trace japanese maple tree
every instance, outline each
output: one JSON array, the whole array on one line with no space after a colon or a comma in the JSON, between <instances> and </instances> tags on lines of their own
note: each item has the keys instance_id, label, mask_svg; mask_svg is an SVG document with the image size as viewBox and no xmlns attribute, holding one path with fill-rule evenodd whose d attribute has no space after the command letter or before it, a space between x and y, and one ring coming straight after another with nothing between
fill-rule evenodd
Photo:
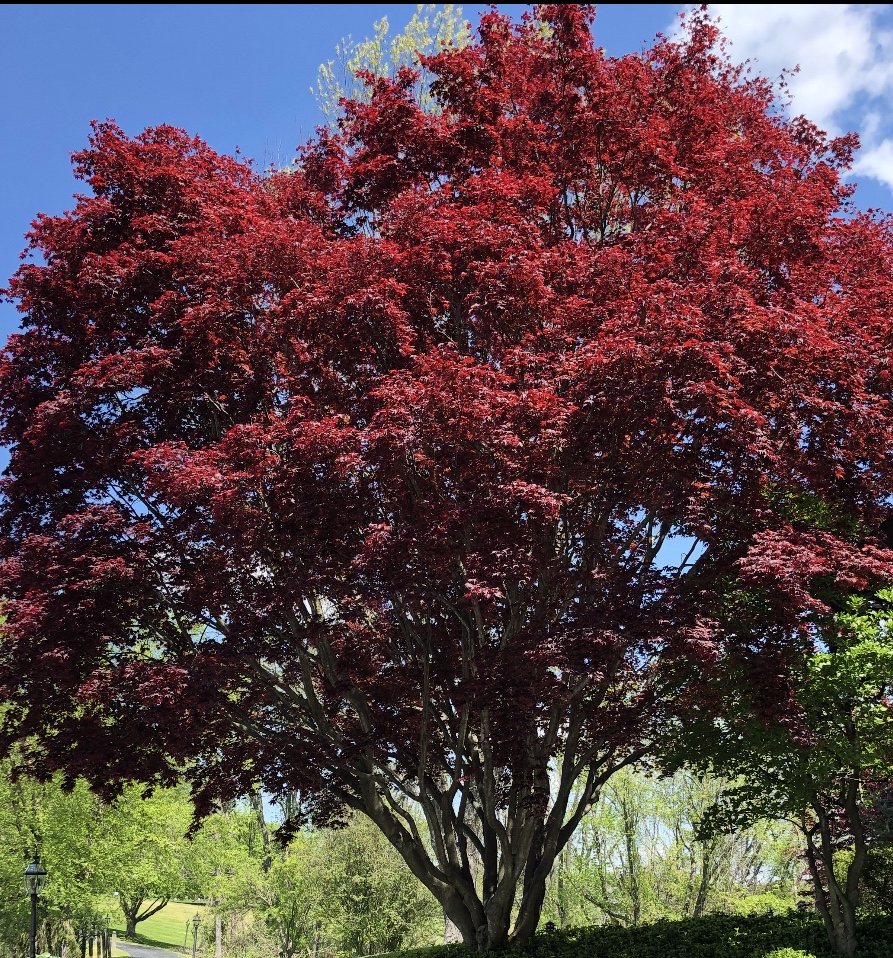
<instances>
[{"instance_id":1,"label":"japanese maple tree","mask_svg":"<svg viewBox=\"0 0 893 958\"><path fill-rule=\"evenodd\" d=\"M99 124L74 168L90 189L65 216L38 218L29 239L36 254L10 282L24 326L7 344L0 369L0 435L13 451L2 489L0 684L4 741L27 740L36 766L84 775L106 790L125 780L191 778L199 811L261 783L273 795L300 790L305 810L323 822L348 806L372 818L474 949L496 948L534 933L553 860L612 771L644 754L663 722L707 701L696 678L735 653L771 718L788 708L788 671L826 611L817 583L865 589L893 573L893 553L872 537L891 493L891 226L886 220L850 212L843 179L856 140L829 140L805 119L785 119L769 85L727 62L714 23L695 13L681 41L660 40L646 53L609 59L593 40L588 6L548 5L520 25L488 12L471 44L423 59L438 109L419 108L412 70L375 80L370 103L347 102L340 130L320 133L292 172L263 175L168 126L130 138L111 123ZM822 504L822 521L793 505L807 495Z\"/></svg>"}]
</instances>

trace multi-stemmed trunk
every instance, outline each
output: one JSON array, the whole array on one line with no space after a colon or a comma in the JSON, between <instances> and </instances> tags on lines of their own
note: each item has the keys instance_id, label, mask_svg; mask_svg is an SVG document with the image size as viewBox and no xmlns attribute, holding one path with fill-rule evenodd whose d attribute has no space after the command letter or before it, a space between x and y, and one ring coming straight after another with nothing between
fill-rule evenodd
<instances>
[{"instance_id":1,"label":"multi-stemmed trunk","mask_svg":"<svg viewBox=\"0 0 893 958\"><path fill-rule=\"evenodd\" d=\"M457 701L449 681L440 686L431 678L431 654L415 645L405 652L416 657L421 693L418 710L406 709L406 726L390 734L390 749L345 747L336 757L344 723L350 714L369 742L381 741L386 733L374 734L380 710L362 688L346 681L336 653L325 638L318 638L316 650L308 654L303 682L285 683L279 669L256 659L244 659L255 687L273 701L289 707L314 737L325 738L330 774L325 784L330 795L375 824L441 906L447 927L453 926L468 949L482 953L527 940L536 932L554 862L611 774L640 758L641 709L626 708L624 650L615 647L596 675L562 676L549 707L516 716L517 735L508 743L499 741L489 707L466 699ZM335 723L318 695L321 685L337 690L341 704ZM263 741L267 733L254 716L240 710L240 726ZM469 675L476 666L474 652L463 649ZM632 680L640 691L643 679L639 673Z\"/></svg>"},{"instance_id":2,"label":"multi-stemmed trunk","mask_svg":"<svg viewBox=\"0 0 893 958\"><path fill-rule=\"evenodd\" d=\"M598 796L598 790L614 771L637 758L637 753L619 758L607 751L582 769L568 753L551 781L546 767L525 782L501 781L485 759L479 775L458 785L444 778L429 781L414 797L428 831L425 838L410 811L389 793L382 793L380 778L371 767L366 774L357 776L359 800L353 804L375 822L415 874L442 906L446 925L472 951L498 950L531 937L536 930L545 898L547 881L555 862L582 817ZM496 793L504 795L500 806Z\"/></svg>"}]
</instances>

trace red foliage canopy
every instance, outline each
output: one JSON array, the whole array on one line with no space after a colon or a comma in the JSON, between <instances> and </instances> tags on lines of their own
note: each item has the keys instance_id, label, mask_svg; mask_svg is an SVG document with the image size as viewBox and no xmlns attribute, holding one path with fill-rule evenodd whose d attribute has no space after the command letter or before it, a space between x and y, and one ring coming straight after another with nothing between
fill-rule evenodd
<instances>
[{"instance_id":1,"label":"red foliage canopy","mask_svg":"<svg viewBox=\"0 0 893 958\"><path fill-rule=\"evenodd\" d=\"M515 939L534 930L550 865L607 774L645 749L657 726L695 703L693 676L731 654L746 662L770 712L787 699L784 663L809 637L809 617L823 614L819 588L860 588L893 572L893 556L871 537L891 497L891 224L847 211L842 176L855 139L828 140L806 120L784 120L765 81L748 77L717 53L717 28L696 14L683 42L660 41L645 54L608 59L592 42L590 9L565 4L538 9L547 26L484 15L475 44L428 59L440 111L425 114L412 98L413 71L375 83L372 104L347 103L341 131L317 136L293 171L262 175L167 126L128 139L113 123L100 124L74 167L91 189L68 215L37 220L30 245L44 260L23 265L10 285L25 317L0 366L0 434L13 453L2 488L0 591L5 598L0 659L5 741L29 736L40 762L102 783L187 772L205 803L263 781L272 792L298 788L321 816L346 804L370 814L448 911L468 943L503 944L519 893ZM432 837L426 845L401 795L417 802Z\"/></svg>"}]
</instances>

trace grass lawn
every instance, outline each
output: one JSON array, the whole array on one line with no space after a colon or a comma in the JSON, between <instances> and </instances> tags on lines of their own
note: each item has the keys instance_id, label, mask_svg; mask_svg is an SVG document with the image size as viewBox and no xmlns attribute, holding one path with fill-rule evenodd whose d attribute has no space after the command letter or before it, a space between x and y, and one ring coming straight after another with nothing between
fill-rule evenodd
<instances>
[{"instance_id":1,"label":"grass lawn","mask_svg":"<svg viewBox=\"0 0 893 958\"><path fill-rule=\"evenodd\" d=\"M170 902L163 909L144 921L138 923L136 927L137 934L136 941L143 944L164 948L173 948L191 950L192 940L192 919L196 913L205 918L205 906L179 902ZM127 922L117 907L111 914L112 918L111 926L119 937L123 937ZM199 927L199 942L206 932L205 928Z\"/></svg>"}]
</instances>

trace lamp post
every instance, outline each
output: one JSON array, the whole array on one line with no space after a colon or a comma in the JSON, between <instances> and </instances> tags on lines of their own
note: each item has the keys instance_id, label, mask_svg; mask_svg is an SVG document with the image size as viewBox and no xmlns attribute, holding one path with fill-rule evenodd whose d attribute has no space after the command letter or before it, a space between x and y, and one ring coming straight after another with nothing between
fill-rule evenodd
<instances>
[{"instance_id":1,"label":"lamp post","mask_svg":"<svg viewBox=\"0 0 893 958\"><path fill-rule=\"evenodd\" d=\"M30 932L30 958L36 958L37 908L37 897L42 890L46 881L47 871L40 865L39 857L35 856L34 861L29 864L24 871L24 877L26 894L30 895L31 903Z\"/></svg>"},{"instance_id":2,"label":"lamp post","mask_svg":"<svg viewBox=\"0 0 893 958\"><path fill-rule=\"evenodd\" d=\"M201 918L197 912L192 919L193 931L193 937L192 958L196 958L197 942L197 936ZM31 958L34 958L33 954Z\"/></svg>"}]
</instances>

